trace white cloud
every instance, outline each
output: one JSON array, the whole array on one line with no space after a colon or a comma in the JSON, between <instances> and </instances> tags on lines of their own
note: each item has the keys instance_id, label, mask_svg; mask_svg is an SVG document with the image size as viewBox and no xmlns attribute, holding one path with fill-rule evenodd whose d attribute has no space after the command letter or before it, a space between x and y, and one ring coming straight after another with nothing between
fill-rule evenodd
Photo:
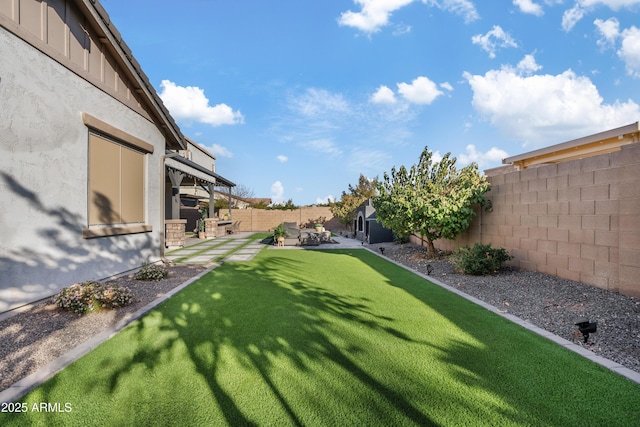
<instances>
[{"instance_id":1,"label":"white cloud","mask_svg":"<svg viewBox=\"0 0 640 427\"><path fill-rule=\"evenodd\" d=\"M388 87L382 84L378 89L370 98L371 102L378 104L395 104L397 101L394 92Z\"/></svg>"},{"instance_id":2,"label":"white cloud","mask_svg":"<svg viewBox=\"0 0 640 427\"><path fill-rule=\"evenodd\" d=\"M440 162L443 158L442 154L438 151L434 151L436 152L432 152L432 156L431 159L432 163L436 163Z\"/></svg>"},{"instance_id":3,"label":"white cloud","mask_svg":"<svg viewBox=\"0 0 640 427\"><path fill-rule=\"evenodd\" d=\"M583 18L586 12L583 6L576 3L573 8L566 10L563 15L562 20L562 26L563 30L567 32L571 31L576 24Z\"/></svg>"},{"instance_id":4,"label":"white cloud","mask_svg":"<svg viewBox=\"0 0 640 427\"><path fill-rule=\"evenodd\" d=\"M576 0L574 6L564 12L562 20L562 27L566 32L571 31L576 24L588 13L599 6L605 6L615 11L625 8L630 8L634 6L640 5L640 0Z\"/></svg>"},{"instance_id":5,"label":"white cloud","mask_svg":"<svg viewBox=\"0 0 640 427\"><path fill-rule=\"evenodd\" d=\"M621 36L622 40L620 49L617 51L618 55L625 63L628 74L640 79L640 30L634 26L630 28L622 31Z\"/></svg>"},{"instance_id":6,"label":"white cloud","mask_svg":"<svg viewBox=\"0 0 640 427\"><path fill-rule=\"evenodd\" d=\"M439 86L449 91L453 91L454 90L453 86L449 83L447 82L443 82L445 83L441 83Z\"/></svg>"},{"instance_id":7,"label":"white cloud","mask_svg":"<svg viewBox=\"0 0 640 427\"><path fill-rule=\"evenodd\" d=\"M277 181L272 184L271 189L271 198L273 203L275 204L279 204L284 203L284 188L281 182Z\"/></svg>"},{"instance_id":8,"label":"white cloud","mask_svg":"<svg viewBox=\"0 0 640 427\"><path fill-rule=\"evenodd\" d=\"M226 148L222 146L217 144L214 144L207 147L206 148L206 149L217 157L229 157L229 158L233 157L233 153L229 150Z\"/></svg>"},{"instance_id":9,"label":"white cloud","mask_svg":"<svg viewBox=\"0 0 640 427\"><path fill-rule=\"evenodd\" d=\"M435 0L422 0L424 3L434 5L446 11L462 16L464 19L465 23L469 23L479 19L480 17L472 1L464 0L443 0L439 1Z\"/></svg>"},{"instance_id":10,"label":"white cloud","mask_svg":"<svg viewBox=\"0 0 640 427\"><path fill-rule=\"evenodd\" d=\"M305 116L311 117L329 113L343 113L348 112L350 108L349 104L341 94L332 93L324 89L308 88L303 95L291 99L291 108L295 111Z\"/></svg>"},{"instance_id":11,"label":"white cloud","mask_svg":"<svg viewBox=\"0 0 640 427\"><path fill-rule=\"evenodd\" d=\"M528 54L518 63L517 68L521 73L526 74L530 74L536 71L539 71L542 67L536 63L535 58L533 54Z\"/></svg>"},{"instance_id":12,"label":"white cloud","mask_svg":"<svg viewBox=\"0 0 640 427\"><path fill-rule=\"evenodd\" d=\"M396 26L392 33L394 36L398 36L410 33L412 29L413 28L409 25L399 24L400 25L396 25Z\"/></svg>"},{"instance_id":13,"label":"white cloud","mask_svg":"<svg viewBox=\"0 0 640 427\"><path fill-rule=\"evenodd\" d=\"M332 140L328 139L318 139L300 143L299 145L309 150L313 151L317 153L325 154L331 157L338 157L342 155L342 151Z\"/></svg>"},{"instance_id":14,"label":"white cloud","mask_svg":"<svg viewBox=\"0 0 640 427\"><path fill-rule=\"evenodd\" d=\"M610 18L605 21L597 19L593 22L600 37L597 41L598 46L604 49L611 48L615 48L618 40L620 40L620 48L617 52L618 57L624 62L628 74L634 77L640 77L640 29L634 26L621 31L619 21L615 18Z\"/></svg>"},{"instance_id":15,"label":"white cloud","mask_svg":"<svg viewBox=\"0 0 640 427\"><path fill-rule=\"evenodd\" d=\"M209 100L205 95L203 90L197 87L192 86L182 87L168 80L162 80L161 85L162 90L159 95L165 105L173 117L177 120L193 121L208 124L214 126L243 123L244 119L243 115L238 111L233 111L231 107L223 103L212 106L209 105Z\"/></svg>"},{"instance_id":16,"label":"white cloud","mask_svg":"<svg viewBox=\"0 0 640 427\"><path fill-rule=\"evenodd\" d=\"M475 162L480 169L490 166L500 164L502 160L508 156L507 152L496 147L492 147L487 151L483 153L477 151L475 145L470 144L466 146L466 152L459 155L457 158L461 165L467 165Z\"/></svg>"},{"instance_id":17,"label":"white cloud","mask_svg":"<svg viewBox=\"0 0 640 427\"><path fill-rule=\"evenodd\" d=\"M322 197L318 197L316 200L316 204L324 204L331 203L335 201L335 197L333 195L329 195L323 198Z\"/></svg>"},{"instance_id":18,"label":"white cloud","mask_svg":"<svg viewBox=\"0 0 640 427\"><path fill-rule=\"evenodd\" d=\"M617 100L612 104L605 104L596 87L588 77L577 76L571 69L557 75L542 74L532 75L524 71L539 68L533 58L527 59L528 66L523 69L516 69L509 67L489 71L483 75L464 74L473 92L472 104L479 113L486 118L504 134L515 140L519 140L526 144L544 146L555 143L580 135L586 135L637 121L640 111L640 107L632 100L621 102Z\"/></svg>"},{"instance_id":19,"label":"white cloud","mask_svg":"<svg viewBox=\"0 0 640 427\"><path fill-rule=\"evenodd\" d=\"M435 83L426 77L420 76L413 80L411 84L403 83L398 83L397 85L399 93L409 102L417 104L430 104L439 96L443 94L437 87Z\"/></svg>"},{"instance_id":20,"label":"white cloud","mask_svg":"<svg viewBox=\"0 0 640 427\"><path fill-rule=\"evenodd\" d=\"M355 0L353 1L361 7L361 12L354 12L350 10L346 12L342 13L338 21L340 25L354 27L366 33L375 33L388 24L390 15L395 11L413 2L415 0Z\"/></svg>"},{"instance_id":21,"label":"white cloud","mask_svg":"<svg viewBox=\"0 0 640 427\"><path fill-rule=\"evenodd\" d=\"M353 27L363 32L370 34L380 31L380 29L388 25L391 16L393 12L412 3L417 0L354 0L355 4L360 6L361 11L357 12L349 10L342 13L338 19L339 24L345 26ZM479 16L473 3L467 0L420 0L426 5L438 7L448 12L463 16L467 23L477 20ZM408 33L412 27L403 25L394 31L394 35Z\"/></svg>"},{"instance_id":22,"label":"white cloud","mask_svg":"<svg viewBox=\"0 0 640 427\"><path fill-rule=\"evenodd\" d=\"M513 0L513 4L519 7L519 8L522 13L535 15L536 16L543 16L544 12L541 6L535 3L531 0Z\"/></svg>"},{"instance_id":23,"label":"white cloud","mask_svg":"<svg viewBox=\"0 0 640 427\"><path fill-rule=\"evenodd\" d=\"M604 21L598 18L594 21L597 31L600 35L600 37L597 41L597 45L603 47L601 48L606 48L615 46L616 40L620 34L619 21L615 18L611 18Z\"/></svg>"},{"instance_id":24,"label":"white cloud","mask_svg":"<svg viewBox=\"0 0 640 427\"><path fill-rule=\"evenodd\" d=\"M472 43L478 45L489 54L489 58L496 58L496 49L511 47L517 48L518 46L514 39L499 26L495 24L492 29L484 35L479 34L472 37Z\"/></svg>"},{"instance_id":25,"label":"white cloud","mask_svg":"<svg viewBox=\"0 0 640 427\"><path fill-rule=\"evenodd\" d=\"M288 157L284 155L279 155L276 157L279 162L284 163L288 161Z\"/></svg>"},{"instance_id":26,"label":"white cloud","mask_svg":"<svg viewBox=\"0 0 640 427\"><path fill-rule=\"evenodd\" d=\"M387 152L369 147L357 147L352 150L347 163L349 170L354 173L363 174L366 176L375 176L385 169L392 156Z\"/></svg>"}]
</instances>

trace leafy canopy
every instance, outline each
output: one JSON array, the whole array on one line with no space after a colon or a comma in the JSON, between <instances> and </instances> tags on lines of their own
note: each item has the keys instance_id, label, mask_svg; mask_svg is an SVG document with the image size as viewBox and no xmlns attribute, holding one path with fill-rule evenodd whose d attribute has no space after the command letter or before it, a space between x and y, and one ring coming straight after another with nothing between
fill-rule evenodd
<instances>
[{"instance_id":1,"label":"leafy canopy","mask_svg":"<svg viewBox=\"0 0 640 427\"><path fill-rule=\"evenodd\" d=\"M378 221L391 230L400 238L405 238L415 232L419 233L426 239L429 252L433 253L435 249L433 241L442 238L453 239L468 228L474 215L471 205L476 203L485 204L484 194L491 189L485 177L479 174L477 164L473 163L459 170L455 167L456 159L448 153L438 162L432 162L432 153L425 147L417 164L408 169L402 166L398 169L393 167L389 176L386 172L377 186L378 195L373 201Z\"/></svg>"},{"instance_id":2,"label":"leafy canopy","mask_svg":"<svg viewBox=\"0 0 640 427\"><path fill-rule=\"evenodd\" d=\"M369 198L373 198L376 194L376 187L378 182L377 177L373 179L369 179L360 173L358 185L354 187L349 183L348 192L343 191L340 200L330 205L330 209L335 218L341 223L351 227L356 216L356 211L359 206Z\"/></svg>"}]
</instances>

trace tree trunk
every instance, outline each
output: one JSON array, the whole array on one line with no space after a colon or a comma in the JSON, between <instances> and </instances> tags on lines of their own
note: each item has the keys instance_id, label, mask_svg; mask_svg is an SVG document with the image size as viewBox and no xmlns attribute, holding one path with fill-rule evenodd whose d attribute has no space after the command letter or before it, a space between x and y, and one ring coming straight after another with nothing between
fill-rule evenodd
<instances>
[{"instance_id":1,"label":"tree trunk","mask_svg":"<svg viewBox=\"0 0 640 427\"><path fill-rule=\"evenodd\" d=\"M425 237L425 238L427 246L427 251L430 256L435 256L436 254L436 249L435 247L432 239L426 236Z\"/></svg>"}]
</instances>

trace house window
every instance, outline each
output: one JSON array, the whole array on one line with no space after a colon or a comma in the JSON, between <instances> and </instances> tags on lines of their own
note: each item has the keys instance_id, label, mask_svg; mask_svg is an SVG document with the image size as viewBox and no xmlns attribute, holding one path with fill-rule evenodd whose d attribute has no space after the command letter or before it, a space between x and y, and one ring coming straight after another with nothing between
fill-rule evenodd
<instances>
[{"instance_id":1,"label":"house window","mask_svg":"<svg viewBox=\"0 0 640 427\"><path fill-rule=\"evenodd\" d=\"M89 191L88 210L89 226L102 225L112 226L116 225L145 223L145 154L138 150L134 149L94 132L89 132Z\"/></svg>"},{"instance_id":2,"label":"house window","mask_svg":"<svg viewBox=\"0 0 640 427\"><path fill-rule=\"evenodd\" d=\"M152 232L152 225L145 224L146 208L146 189L145 185L146 169L146 155L154 153L154 146L87 113L82 113L82 120L89 130L88 171L88 227L83 230L83 238L93 238L126 234Z\"/></svg>"}]
</instances>

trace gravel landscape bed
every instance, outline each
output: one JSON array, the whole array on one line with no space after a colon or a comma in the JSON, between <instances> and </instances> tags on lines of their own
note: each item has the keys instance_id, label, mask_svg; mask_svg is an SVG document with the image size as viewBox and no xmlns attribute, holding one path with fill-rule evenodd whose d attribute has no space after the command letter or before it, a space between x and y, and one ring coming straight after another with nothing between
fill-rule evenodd
<instances>
[{"instance_id":1,"label":"gravel landscape bed","mask_svg":"<svg viewBox=\"0 0 640 427\"><path fill-rule=\"evenodd\" d=\"M495 307L499 310L514 315L556 335L580 345L601 356L616 362L636 372L640 372L640 299L623 295L577 282L539 273L504 266L497 274L489 276L474 276L459 274L447 259L426 259L425 248L412 244L385 244L384 256L426 275L430 264L432 270L430 276L450 286L454 287ZM581 317L597 323L597 332L590 335L586 345L575 323Z\"/></svg>"},{"instance_id":2,"label":"gravel landscape bed","mask_svg":"<svg viewBox=\"0 0 640 427\"><path fill-rule=\"evenodd\" d=\"M176 265L169 268L169 278L157 282L134 280L133 274L120 277L108 282L128 287L134 295L134 303L115 310L108 310L82 315L58 309L50 300L45 300L0 322L0 392L16 382L33 373L42 367L121 320L125 316L135 312L206 269L204 265Z\"/></svg>"},{"instance_id":3,"label":"gravel landscape bed","mask_svg":"<svg viewBox=\"0 0 640 427\"><path fill-rule=\"evenodd\" d=\"M493 276L470 276L458 274L447 259L426 259L424 248L413 244L384 244L384 256L424 274L428 273L428 265L432 268L430 276L436 279L559 336L584 346L595 353L640 373L640 300L575 282L543 274L506 267ZM39 369L120 320L125 316L136 311L206 269L204 265L177 265L171 267L169 278L158 282L136 281L131 274L111 281L120 285L130 287L135 297L135 303L122 308L84 315L80 315L60 310L49 301L44 301L10 317L0 321L0 391ZM591 334L588 343L583 343L582 335L577 334L576 320L582 316L599 323L597 333ZM377 249L378 245L371 245L371 249Z\"/></svg>"}]
</instances>

